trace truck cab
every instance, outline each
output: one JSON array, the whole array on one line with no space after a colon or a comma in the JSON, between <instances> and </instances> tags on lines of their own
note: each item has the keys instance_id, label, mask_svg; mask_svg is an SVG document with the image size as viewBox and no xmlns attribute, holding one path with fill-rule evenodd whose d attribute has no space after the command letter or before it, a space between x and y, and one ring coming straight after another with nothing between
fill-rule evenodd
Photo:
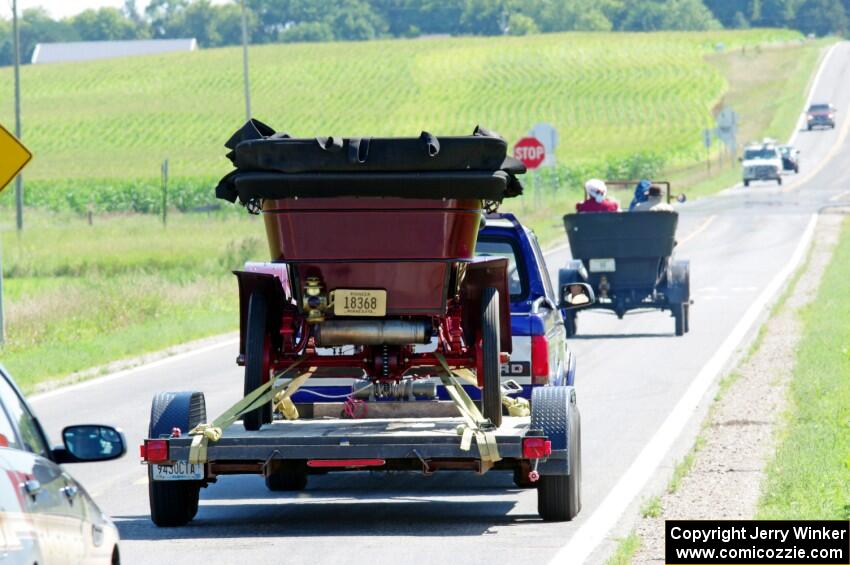
<instances>
[{"instance_id":1,"label":"truck cab","mask_svg":"<svg viewBox=\"0 0 850 565\"><path fill-rule=\"evenodd\" d=\"M762 143L749 145L745 148L742 160L742 183L748 187L751 181L774 181L778 184L782 185L782 177L783 165L782 156L776 145L770 139Z\"/></svg>"},{"instance_id":2,"label":"truck cab","mask_svg":"<svg viewBox=\"0 0 850 565\"><path fill-rule=\"evenodd\" d=\"M479 232L475 255L501 256L509 260L508 272L511 312L511 327L513 342L513 350L509 362L502 365L503 382L512 379L523 387L522 397L530 398L532 387L539 385L574 385L576 361L567 344L564 313L558 308L559 300L550 280L543 256L536 237L532 230L522 225L512 213L487 214L485 227Z\"/></svg>"}]
</instances>

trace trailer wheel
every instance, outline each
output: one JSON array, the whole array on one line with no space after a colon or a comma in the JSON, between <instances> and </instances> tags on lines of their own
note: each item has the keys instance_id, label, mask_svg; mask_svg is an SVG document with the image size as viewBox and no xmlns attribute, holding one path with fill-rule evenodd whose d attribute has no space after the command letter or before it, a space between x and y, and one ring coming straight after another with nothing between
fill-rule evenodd
<instances>
[{"instance_id":1,"label":"trailer wheel","mask_svg":"<svg viewBox=\"0 0 850 565\"><path fill-rule=\"evenodd\" d=\"M500 333L499 293L495 288L489 287L483 290L481 306L481 328L483 361L481 365L484 373L483 380L483 415L491 421L497 427L501 425L502 419L502 400L500 367L499 363Z\"/></svg>"},{"instance_id":2,"label":"trailer wheel","mask_svg":"<svg viewBox=\"0 0 850 565\"><path fill-rule=\"evenodd\" d=\"M170 527L183 526L193 519L198 512L199 494L202 483L197 481L154 481L149 467L148 471L149 485L149 501L152 522L159 527ZM152 404L148 438L158 438L165 435L170 436L174 428L179 428L183 435L207 419L203 392L179 392L177 393L160 393L155 396Z\"/></svg>"},{"instance_id":3,"label":"trailer wheel","mask_svg":"<svg viewBox=\"0 0 850 565\"><path fill-rule=\"evenodd\" d=\"M306 488L308 480L306 465L302 462L300 464L296 462L286 462L276 469L264 479L268 490L273 491L300 491Z\"/></svg>"},{"instance_id":4,"label":"trailer wheel","mask_svg":"<svg viewBox=\"0 0 850 565\"><path fill-rule=\"evenodd\" d=\"M267 311L266 297L262 294L256 292L251 295L249 302L245 342L245 357L244 394L247 395L270 379L269 360L270 341L266 331ZM272 410L271 401L265 405L243 415L243 427L249 431L255 431L272 421Z\"/></svg>"},{"instance_id":5,"label":"trailer wheel","mask_svg":"<svg viewBox=\"0 0 850 565\"><path fill-rule=\"evenodd\" d=\"M581 509L581 441L580 416L576 406L571 412L572 423L570 427L569 447L570 453L570 475L542 475L538 483L538 512L544 521L560 522L573 520L578 514Z\"/></svg>"}]
</instances>

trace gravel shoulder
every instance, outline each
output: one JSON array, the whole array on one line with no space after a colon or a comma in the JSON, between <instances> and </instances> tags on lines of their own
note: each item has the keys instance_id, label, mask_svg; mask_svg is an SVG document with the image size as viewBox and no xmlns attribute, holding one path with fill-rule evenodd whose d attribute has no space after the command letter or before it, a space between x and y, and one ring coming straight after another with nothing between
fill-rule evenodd
<instances>
[{"instance_id":1,"label":"gravel shoulder","mask_svg":"<svg viewBox=\"0 0 850 565\"><path fill-rule=\"evenodd\" d=\"M677 488L666 491L648 515L638 519L635 530L642 543L630 561L636 564L656 564L664 562L664 521L670 519L750 519L755 515L765 468L776 447L776 436L787 401L787 390L793 371L796 347L802 330L797 312L815 297L823 273L831 258L840 234L842 215L824 215L819 218L813 243L803 276L797 278L793 288L765 325L754 349L722 383L717 399L710 410L695 448L693 462L689 472L677 482Z\"/></svg>"}]
</instances>

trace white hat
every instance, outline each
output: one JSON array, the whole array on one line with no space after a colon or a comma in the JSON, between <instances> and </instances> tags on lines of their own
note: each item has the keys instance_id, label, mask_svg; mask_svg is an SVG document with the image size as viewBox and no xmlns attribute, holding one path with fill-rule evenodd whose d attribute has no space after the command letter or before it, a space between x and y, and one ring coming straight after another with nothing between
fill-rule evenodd
<instances>
[{"instance_id":1,"label":"white hat","mask_svg":"<svg viewBox=\"0 0 850 565\"><path fill-rule=\"evenodd\" d=\"M605 200L607 193L607 187L603 181L599 179L589 179L584 186L588 197L594 199L598 204Z\"/></svg>"}]
</instances>

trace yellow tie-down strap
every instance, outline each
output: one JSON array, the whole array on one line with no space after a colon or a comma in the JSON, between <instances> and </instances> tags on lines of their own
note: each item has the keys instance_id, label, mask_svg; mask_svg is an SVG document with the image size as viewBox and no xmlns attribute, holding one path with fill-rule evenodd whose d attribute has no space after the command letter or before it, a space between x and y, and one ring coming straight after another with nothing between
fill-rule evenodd
<instances>
[{"instance_id":1,"label":"yellow tie-down strap","mask_svg":"<svg viewBox=\"0 0 850 565\"><path fill-rule=\"evenodd\" d=\"M459 382L442 354L436 351L435 355L445 372L440 374L441 380L449 395L455 403L465 423L458 426L458 433L462 435L460 448L464 451L469 451L473 438L476 441L483 465L482 472L492 466L492 464L500 460L495 433L495 427L489 419L485 418Z\"/></svg>"},{"instance_id":2,"label":"yellow tie-down strap","mask_svg":"<svg viewBox=\"0 0 850 565\"><path fill-rule=\"evenodd\" d=\"M217 418L211 423L201 423L190 431L188 435L193 436L189 454L189 463L200 464L207 462L207 446L209 441L216 442L222 437L223 431L245 414L261 407L276 397L274 385L277 378L273 378L254 390L236 403ZM302 356L289 366L280 376L284 375L299 366L308 357ZM308 371L305 378L298 383L299 387L313 372ZM285 392L289 392L292 383L302 378L297 376L290 384ZM292 390L286 398L292 394L296 390ZM297 409L294 416L297 417ZM291 409L295 409L294 404Z\"/></svg>"},{"instance_id":3,"label":"yellow tie-down strap","mask_svg":"<svg viewBox=\"0 0 850 565\"><path fill-rule=\"evenodd\" d=\"M530 416L530 403L526 398L520 397L513 397L509 394L516 394L522 391L519 389L506 389L503 385L502 405L508 410L508 414L513 417L526 417ZM454 371L453 374L463 380L472 385L477 386L477 377L469 369L461 368Z\"/></svg>"}]
</instances>

